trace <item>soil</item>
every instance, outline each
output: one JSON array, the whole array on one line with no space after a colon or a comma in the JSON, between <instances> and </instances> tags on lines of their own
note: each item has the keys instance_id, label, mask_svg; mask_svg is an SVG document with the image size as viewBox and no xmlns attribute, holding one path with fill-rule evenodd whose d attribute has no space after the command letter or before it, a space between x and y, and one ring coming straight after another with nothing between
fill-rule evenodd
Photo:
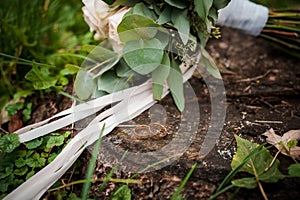
<instances>
[{"instance_id":1,"label":"soil","mask_svg":"<svg viewBox=\"0 0 300 200\"><path fill-rule=\"evenodd\" d=\"M277 134L281 135L292 129L300 129L300 60L290 56L275 48L262 39L246 35L236 30L223 27L221 40L211 39L206 47L208 51L220 67L226 92L226 117L221 135L210 153L204 158L199 156L200 148L210 124L211 106L208 87L203 79L195 75L189 82L197 96L192 100L199 105L200 120L197 124L195 137L188 131L196 127L193 123L198 116L196 107L192 108L183 117L174 105L172 98L168 96L149 112L147 111L127 124L146 124L159 122L166 128L167 134L155 139L134 138L135 128L118 128L104 139L113 148L103 147L97 163L94 178L104 178L116 164L120 154L115 151L113 147L131 152L148 153L163 148L179 135L192 140L187 149L180 149L181 145L170 150L182 154L179 158L169 160L164 167L159 167L155 170L139 174L136 179L141 180L142 184L129 184L134 199L169 199L178 187L194 163L199 163L180 195L187 199L207 199L213 194L220 183L231 170L231 160L236 150L235 134L257 143L265 143L265 137L261 135L272 127ZM269 199L295 199L300 196L300 178L287 178L275 183L262 183ZM79 159L78 163L84 164L81 168L72 168L62 177L61 181L67 183L84 178L90 154L87 150ZM146 162L151 161L152 157L144 157L145 160L130 160L132 166L121 166L114 173L113 178L127 179L137 171L134 167ZM121 185L120 183L109 182L103 191L99 193L100 181L92 184L90 196L97 199L107 199L117 187ZM257 187L256 189L240 189L233 199L264 199ZM294 162L291 158L279 154L280 168L283 173L287 173L287 167ZM229 190L218 197L218 199L228 199L236 190ZM81 185L75 185L66 189L80 194ZM155 116L162 116L155 114L164 110L163 117L155 119L150 117L151 113ZM274 156L276 148L269 149ZM247 174L241 173L237 177L247 176ZM188 140L183 140L181 144Z\"/></svg>"}]
</instances>

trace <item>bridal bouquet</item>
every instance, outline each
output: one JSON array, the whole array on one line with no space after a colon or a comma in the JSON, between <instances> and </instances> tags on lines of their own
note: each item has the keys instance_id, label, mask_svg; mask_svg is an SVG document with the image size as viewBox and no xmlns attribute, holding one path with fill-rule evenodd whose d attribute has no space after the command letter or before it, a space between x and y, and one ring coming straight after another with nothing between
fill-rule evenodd
<instances>
[{"instance_id":1,"label":"bridal bouquet","mask_svg":"<svg viewBox=\"0 0 300 200\"><path fill-rule=\"evenodd\" d=\"M78 74L75 83L75 91L79 98L83 100L93 97L98 97L104 94L111 93L125 88L129 85L132 76L151 76L153 96L156 101L161 99L165 82L167 82L174 100L180 112L184 109L184 100L182 84L182 77L179 65L192 61L191 57L199 52L206 55L203 48L209 38L213 36L218 37L219 33L215 26L218 15L218 10L222 8L228 4L229 0L189 0L185 1L173 0L146 0L142 1L134 0L129 1L119 0L114 1L108 0L83 0L84 5L83 10L86 22L89 24L91 31L95 31L95 39L106 40L101 44L94 48L90 56L96 62L84 64ZM208 64L208 69L215 77L220 77L219 73L216 67L210 63L206 56L202 56L202 60ZM174 71L179 73L172 73Z\"/></svg>"},{"instance_id":2,"label":"bridal bouquet","mask_svg":"<svg viewBox=\"0 0 300 200\"><path fill-rule=\"evenodd\" d=\"M20 143L24 143L45 135L89 117L93 117L69 142L54 160L5 197L5 199L38 199L67 171L86 148L95 143L99 138L108 134L119 125L136 117L149 108L170 92L179 111L184 111L184 104L183 83L189 79L198 65L199 57L208 66L207 70L216 77L220 77L219 71L212 63L204 49L207 39L212 36L219 36L218 30L214 26L217 19L219 9L227 5L230 0L189 0L185 1L175 0L146 0L142 1L130 0L103 1L99 0L82 0L85 5L83 9L85 20L89 24L91 31L95 31L95 38L102 42L96 46L88 45L82 48L90 53L84 61L74 83L74 89L78 98L84 101L45 120L22 128L16 131ZM176 159L173 152L149 152L151 158L153 153L161 153L169 159ZM218 116L225 116L225 106L221 106L222 112L213 112ZM209 153L213 145L209 145L201 152L205 155ZM215 142L219 135L210 136L208 142ZM181 147L177 157L181 156L185 152ZM223 123L218 122L217 126L221 131ZM185 135L184 138L189 145L190 138ZM140 76L144 78L144 82L139 81ZM178 147L176 141L170 144ZM216 132L216 126L212 131ZM226 93L221 91L221 95Z\"/></svg>"}]
</instances>

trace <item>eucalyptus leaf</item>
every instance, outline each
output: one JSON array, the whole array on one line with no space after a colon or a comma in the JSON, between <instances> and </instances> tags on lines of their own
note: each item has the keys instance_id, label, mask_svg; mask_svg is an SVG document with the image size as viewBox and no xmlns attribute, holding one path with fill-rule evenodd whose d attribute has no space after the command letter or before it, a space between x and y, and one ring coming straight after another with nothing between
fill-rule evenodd
<instances>
[{"instance_id":1,"label":"eucalyptus leaf","mask_svg":"<svg viewBox=\"0 0 300 200\"><path fill-rule=\"evenodd\" d=\"M166 6L162 12L159 16L159 17L157 21L158 24L164 24L170 21L171 21L171 16L172 8L170 6Z\"/></svg>"},{"instance_id":2,"label":"eucalyptus leaf","mask_svg":"<svg viewBox=\"0 0 300 200\"><path fill-rule=\"evenodd\" d=\"M120 5L125 6L133 6L141 0L117 0L111 5L114 6Z\"/></svg>"},{"instance_id":3,"label":"eucalyptus leaf","mask_svg":"<svg viewBox=\"0 0 300 200\"><path fill-rule=\"evenodd\" d=\"M92 72L92 70L94 74L93 79L99 76L101 76L101 75L109 70L117 64L120 58L118 55L115 56L99 64L95 67L92 69L88 71Z\"/></svg>"},{"instance_id":4,"label":"eucalyptus leaf","mask_svg":"<svg viewBox=\"0 0 300 200\"><path fill-rule=\"evenodd\" d=\"M130 67L128 65L122 57L116 66L116 72L118 77L127 77L134 73Z\"/></svg>"},{"instance_id":5,"label":"eucalyptus leaf","mask_svg":"<svg viewBox=\"0 0 300 200\"><path fill-rule=\"evenodd\" d=\"M84 70L80 70L77 74L74 84L74 90L77 95L79 99L84 100L88 99L92 94L96 87L96 80L92 78L93 76L93 74L88 72Z\"/></svg>"},{"instance_id":6,"label":"eucalyptus leaf","mask_svg":"<svg viewBox=\"0 0 300 200\"><path fill-rule=\"evenodd\" d=\"M107 40L103 41L103 42L96 46L94 45L85 45L81 48L84 50L88 51L89 53L89 54L81 65L83 69L90 70L94 67L105 61L114 57L118 56L119 55L115 52L111 50L110 51L111 46L110 42Z\"/></svg>"},{"instance_id":7,"label":"eucalyptus leaf","mask_svg":"<svg viewBox=\"0 0 300 200\"><path fill-rule=\"evenodd\" d=\"M260 153L253 156L244 164L240 170L251 174L255 176L255 179L260 181L267 182L276 182L280 179L284 178L284 175L280 172L278 168L280 162L276 159L274 163L272 165L273 158L269 151L264 147L262 147L262 149ZM244 160L254 149L259 147L259 145L255 143L253 143L245 139L243 139L235 135L235 138L237 142L237 150L236 154L233 158L231 164L232 169L234 169L240 165Z\"/></svg>"},{"instance_id":8,"label":"eucalyptus leaf","mask_svg":"<svg viewBox=\"0 0 300 200\"><path fill-rule=\"evenodd\" d=\"M109 71L105 73L98 79L98 90L100 90L104 91L108 93L112 93L123 89L126 88L127 85L125 81L127 80L125 78L125 80L116 76L115 71Z\"/></svg>"},{"instance_id":9,"label":"eucalyptus leaf","mask_svg":"<svg viewBox=\"0 0 300 200\"><path fill-rule=\"evenodd\" d=\"M155 21L157 18L157 17L154 13L154 12L150 10L148 6L147 6L142 2L138 3L128 12L132 12L129 14L135 14L144 16Z\"/></svg>"},{"instance_id":10,"label":"eucalyptus leaf","mask_svg":"<svg viewBox=\"0 0 300 200\"><path fill-rule=\"evenodd\" d=\"M206 67L207 71L213 76L216 78L220 79L222 78L218 68L213 59L203 47L201 47L201 51L202 55L201 59Z\"/></svg>"},{"instance_id":11,"label":"eucalyptus leaf","mask_svg":"<svg viewBox=\"0 0 300 200\"><path fill-rule=\"evenodd\" d=\"M230 1L231 0L214 0L213 2L213 6L218 10L225 7L226 6L227 6Z\"/></svg>"},{"instance_id":12,"label":"eucalyptus leaf","mask_svg":"<svg viewBox=\"0 0 300 200\"><path fill-rule=\"evenodd\" d=\"M127 42L133 40L145 39L149 39L153 38L156 34L157 32L157 28L154 28L158 26L153 19L148 18L142 15L137 14L133 14L131 15L125 16L119 25L117 29L121 41L123 42Z\"/></svg>"},{"instance_id":13,"label":"eucalyptus leaf","mask_svg":"<svg viewBox=\"0 0 300 200\"><path fill-rule=\"evenodd\" d=\"M126 43L123 50L124 58L124 59L131 69L138 73L143 75L148 74L158 67L160 64L162 60L163 56L163 50L164 48L162 44L159 40L154 38L155 39L147 40L142 40L130 41Z\"/></svg>"},{"instance_id":14,"label":"eucalyptus leaf","mask_svg":"<svg viewBox=\"0 0 300 200\"><path fill-rule=\"evenodd\" d=\"M189 38L190 28L190 22L187 16L187 10L182 10L173 8L175 9L172 10L171 19L174 26L178 31L181 39L183 43L183 44L187 44Z\"/></svg>"},{"instance_id":15,"label":"eucalyptus leaf","mask_svg":"<svg viewBox=\"0 0 300 200\"><path fill-rule=\"evenodd\" d=\"M165 0L166 3L172 6L177 8L182 9L186 8L189 4L189 3L188 1L176 0Z\"/></svg>"},{"instance_id":16,"label":"eucalyptus leaf","mask_svg":"<svg viewBox=\"0 0 300 200\"><path fill-rule=\"evenodd\" d=\"M206 19L209 13L210 8L211 8L214 1L215 0L196 0L195 2L194 0L195 8L195 9L200 18L204 21L206 21Z\"/></svg>"},{"instance_id":17,"label":"eucalyptus leaf","mask_svg":"<svg viewBox=\"0 0 300 200\"><path fill-rule=\"evenodd\" d=\"M161 42L163 47L166 49L167 49L170 39L170 34L167 29L161 28L159 29L158 30L158 31L155 37L157 39Z\"/></svg>"},{"instance_id":18,"label":"eucalyptus leaf","mask_svg":"<svg viewBox=\"0 0 300 200\"><path fill-rule=\"evenodd\" d=\"M183 79L181 71L178 64L177 64L175 60L172 60L171 65L171 67L168 78L167 77L167 82L169 86L172 96L177 107L181 113L184 109L184 104L185 104L183 88Z\"/></svg>"},{"instance_id":19,"label":"eucalyptus leaf","mask_svg":"<svg viewBox=\"0 0 300 200\"><path fill-rule=\"evenodd\" d=\"M169 74L170 70L170 61L169 57L167 53L165 53L162 62L162 64L152 72L152 84L153 98L156 100L160 100L162 96L164 86Z\"/></svg>"}]
</instances>

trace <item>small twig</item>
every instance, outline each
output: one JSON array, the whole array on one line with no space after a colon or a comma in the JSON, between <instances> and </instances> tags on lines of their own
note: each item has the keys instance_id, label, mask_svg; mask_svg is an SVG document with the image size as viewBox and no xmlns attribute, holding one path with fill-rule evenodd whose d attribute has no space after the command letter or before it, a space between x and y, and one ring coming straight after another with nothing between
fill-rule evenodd
<instances>
[{"instance_id":1,"label":"small twig","mask_svg":"<svg viewBox=\"0 0 300 200\"><path fill-rule=\"evenodd\" d=\"M141 180L126 179L110 178L109 181L112 182L118 183L135 184L140 184L142 183ZM71 186L78 184L82 184L87 182L87 180L83 179L84 180L79 180L66 184L62 184L64 185L51 189L49 189L48 192L50 192L65 188ZM91 181L89 182L93 183L101 181L105 181L104 180L103 178L98 178L100 179L91 179Z\"/></svg>"},{"instance_id":2,"label":"small twig","mask_svg":"<svg viewBox=\"0 0 300 200\"><path fill-rule=\"evenodd\" d=\"M134 128L138 126L138 125L122 124L124 125L121 124L116 127L121 128Z\"/></svg>"},{"instance_id":3,"label":"small twig","mask_svg":"<svg viewBox=\"0 0 300 200\"><path fill-rule=\"evenodd\" d=\"M261 123L274 124L281 124L284 122L280 121L274 121L260 120L255 120L256 123Z\"/></svg>"},{"instance_id":4,"label":"small twig","mask_svg":"<svg viewBox=\"0 0 300 200\"><path fill-rule=\"evenodd\" d=\"M255 81L261 79L265 77L271 72L272 72L272 70L268 70L267 72L262 75L256 76L257 77L248 78L237 80L238 83L243 82L248 82Z\"/></svg>"},{"instance_id":5,"label":"small twig","mask_svg":"<svg viewBox=\"0 0 300 200\"><path fill-rule=\"evenodd\" d=\"M250 93L238 92L231 92L226 93L226 96L229 97L253 97L258 96L262 97L275 96L297 96L299 95L299 91L293 88L283 88L281 89L273 90L255 91Z\"/></svg>"},{"instance_id":6,"label":"small twig","mask_svg":"<svg viewBox=\"0 0 300 200\"><path fill-rule=\"evenodd\" d=\"M260 126L264 126L262 125L261 124L248 121L245 121L246 125L253 125Z\"/></svg>"},{"instance_id":7,"label":"small twig","mask_svg":"<svg viewBox=\"0 0 300 200\"><path fill-rule=\"evenodd\" d=\"M258 179L257 182L259 186L259 187L264 199L267 200L268 200L268 198L264 190L260 181Z\"/></svg>"},{"instance_id":8,"label":"small twig","mask_svg":"<svg viewBox=\"0 0 300 200\"><path fill-rule=\"evenodd\" d=\"M265 168L264 172L267 172L273 165L277 158L277 157L282 150L283 149L279 150L278 150L271 162L267 168L266 166L266 170Z\"/></svg>"}]
</instances>

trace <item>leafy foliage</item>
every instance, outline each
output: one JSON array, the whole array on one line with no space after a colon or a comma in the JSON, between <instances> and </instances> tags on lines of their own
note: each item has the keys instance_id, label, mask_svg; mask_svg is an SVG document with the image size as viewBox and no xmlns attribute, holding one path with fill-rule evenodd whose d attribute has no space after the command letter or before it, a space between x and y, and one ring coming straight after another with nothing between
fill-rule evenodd
<instances>
[{"instance_id":1,"label":"leafy foliage","mask_svg":"<svg viewBox=\"0 0 300 200\"><path fill-rule=\"evenodd\" d=\"M140 75L148 77L152 77L152 83L153 98L157 100L161 99L164 86L168 84L173 98L176 105L181 112L184 108L184 98L182 82L182 74L179 68L180 64L187 61L194 54L199 53L199 47L195 48L197 41L204 47L210 35L210 29L214 28L214 23L217 19L217 10L228 4L229 0L217 1L215 0L203 1L155 0L139 1L139 3L132 1L116 0L118 1L104 1L115 6L123 6L125 5L133 7L124 16L117 29L120 39L124 44L123 52L119 55L118 60L107 68L106 63L110 62L111 56L99 62L90 48L90 58L97 61L94 68L87 64L77 75L75 82L75 91L79 98L84 100L90 97L95 97L120 90L131 85L130 80L137 80ZM220 75L207 55L204 61L208 67L208 71L220 79ZM107 51L111 51L111 48L106 41L96 48L99 55L105 55ZM97 73L106 68L105 72Z\"/></svg>"},{"instance_id":2,"label":"leafy foliage","mask_svg":"<svg viewBox=\"0 0 300 200\"><path fill-rule=\"evenodd\" d=\"M281 179L288 177L300 177L300 169L299 164L291 164L288 168L288 175L282 174L279 170L279 161L274 157L270 153L264 145L260 145L241 138L235 134L235 138L237 142L237 150L236 154L233 158L231 165L233 170L227 175L218 188L215 193L215 194L210 197L210 199L215 199L219 195L224 192L234 187L239 187L251 189L256 188L258 185L265 199L268 197L265 193L261 182L269 183L273 183L277 182ZM250 174L253 176L232 180L231 180L237 173L242 171ZM231 185L225 186L231 181ZM279 151L276 155L278 155Z\"/></svg>"},{"instance_id":3,"label":"leafy foliage","mask_svg":"<svg viewBox=\"0 0 300 200\"><path fill-rule=\"evenodd\" d=\"M270 182L276 182L284 177L282 173L281 173L278 168L279 162L277 159L273 164L272 162L273 158L269 152L265 147L263 147L260 153L253 156L246 162L240 170L251 174L255 176L256 177L254 177L256 181ZM235 136L237 143L238 148L236 154L233 158L232 163L231 162L232 169L234 169L243 162L243 161L250 152L259 146L258 144L252 143L249 141L241 138L237 136Z\"/></svg>"},{"instance_id":4,"label":"leafy foliage","mask_svg":"<svg viewBox=\"0 0 300 200\"><path fill-rule=\"evenodd\" d=\"M67 68L66 63L72 63L78 65L82 58L76 57L76 53L79 44L91 43L92 34L88 33L88 28L82 19L81 6L78 1L72 0L67 2L59 0L47 1L48 0L24 2L17 0L6 1L1 3L0 12L1 21L0 22L0 78L0 110L4 107L9 100L14 97L14 99L25 98L39 90L61 90L63 86L68 85L69 75L74 75L77 71L65 73Z\"/></svg>"},{"instance_id":5,"label":"leafy foliage","mask_svg":"<svg viewBox=\"0 0 300 200\"><path fill-rule=\"evenodd\" d=\"M113 200L131 200L131 191L127 185L123 185L117 189L113 194L111 198Z\"/></svg>"},{"instance_id":6,"label":"leafy foliage","mask_svg":"<svg viewBox=\"0 0 300 200\"><path fill-rule=\"evenodd\" d=\"M0 192L4 195L0 196L3 197L32 176L40 169L53 160L58 154L66 144L71 135L71 131L68 131L63 134L53 133L47 136L40 138L38 138L26 143L20 143L17 134L6 134L0 137Z\"/></svg>"}]
</instances>

